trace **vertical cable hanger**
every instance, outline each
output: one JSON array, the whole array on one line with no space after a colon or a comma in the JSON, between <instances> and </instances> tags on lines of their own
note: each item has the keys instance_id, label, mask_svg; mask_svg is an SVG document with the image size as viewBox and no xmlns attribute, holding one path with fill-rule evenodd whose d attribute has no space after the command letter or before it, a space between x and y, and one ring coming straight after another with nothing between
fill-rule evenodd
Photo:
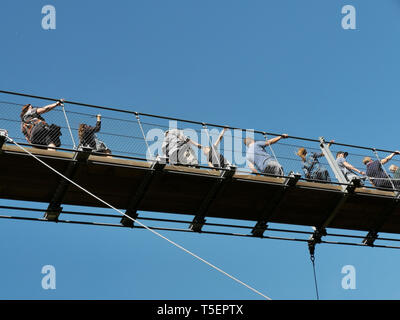
<instances>
[{"instance_id":1,"label":"vertical cable hanger","mask_svg":"<svg viewBox=\"0 0 400 320\"><path fill-rule=\"evenodd\" d=\"M153 157L150 151L150 149L146 139L145 133L144 131L140 120L139 113L135 112L135 116L136 118L140 129L145 143L147 148L148 153L151 158L149 159L152 160L153 158Z\"/></svg>"},{"instance_id":2,"label":"vertical cable hanger","mask_svg":"<svg viewBox=\"0 0 400 320\"><path fill-rule=\"evenodd\" d=\"M72 132L68 118L66 112L64 105L64 103L60 100L58 101L62 102L61 104L64 115L66 121L67 127L68 127L71 138L73 144L73 148L76 149L76 145Z\"/></svg>"},{"instance_id":3,"label":"vertical cable hanger","mask_svg":"<svg viewBox=\"0 0 400 320\"><path fill-rule=\"evenodd\" d=\"M212 152L211 157L211 163L213 159L213 154L217 160L218 164L218 167L221 168L221 166L219 154L216 153L215 149L210 136L208 130L206 123L202 123L203 128L205 131L207 135L209 143L211 147ZM207 160L208 162L208 159Z\"/></svg>"},{"instance_id":4,"label":"vertical cable hanger","mask_svg":"<svg viewBox=\"0 0 400 320\"><path fill-rule=\"evenodd\" d=\"M314 282L315 286L316 296L317 300L319 300L319 295L317 279L316 275L315 258L315 250L316 242L311 240L308 242L308 246L310 254L310 259L312 263L314 278Z\"/></svg>"},{"instance_id":5,"label":"vertical cable hanger","mask_svg":"<svg viewBox=\"0 0 400 320\"><path fill-rule=\"evenodd\" d=\"M272 144L268 144L268 145L275 160L275 161L279 163L279 162L273 149L271 145ZM268 137L266 132L264 132L262 133L266 141L268 141Z\"/></svg>"}]
</instances>

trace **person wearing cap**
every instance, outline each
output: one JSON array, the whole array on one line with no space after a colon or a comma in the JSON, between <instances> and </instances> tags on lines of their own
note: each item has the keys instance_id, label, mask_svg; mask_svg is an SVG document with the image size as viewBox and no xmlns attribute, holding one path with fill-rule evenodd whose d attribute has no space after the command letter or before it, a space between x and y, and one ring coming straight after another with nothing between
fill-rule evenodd
<instances>
[{"instance_id":1,"label":"person wearing cap","mask_svg":"<svg viewBox=\"0 0 400 320\"><path fill-rule=\"evenodd\" d=\"M41 115L48 112L59 106L63 105L64 99L61 99L55 103L42 107L38 108L34 107L30 104L24 105L21 112L20 116L21 120L21 130L25 137L27 141L31 144L38 146L47 146L49 150L54 150L55 147L59 147L61 145L60 138L61 134L60 127L53 124L49 126Z\"/></svg>"},{"instance_id":2,"label":"person wearing cap","mask_svg":"<svg viewBox=\"0 0 400 320\"><path fill-rule=\"evenodd\" d=\"M276 143L280 140L288 137L287 133L276 137L265 141L256 141L251 138L246 138L243 140L245 145L247 146L246 158L249 167L253 173L264 173L272 175L281 176L284 174L282 166L265 150L266 147Z\"/></svg>"},{"instance_id":3,"label":"person wearing cap","mask_svg":"<svg viewBox=\"0 0 400 320\"><path fill-rule=\"evenodd\" d=\"M352 165L347 161L348 152L340 151L336 153L336 160L337 164L344 175L348 182L350 182L354 179L360 179L360 177L355 173L357 173L363 176L366 174L362 171L358 169Z\"/></svg>"},{"instance_id":4,"label":"person wearing cap","mask_svg":"<svg viewBox=\"0 0 400 320\"><path fill-rule=\"evenodd\" d=\"M331 180L328 170L317 160L325 155L322 153L318 153L314 152L308 153L304 147L298 148L297 154L301 159L303 164L302 169L304 173L306 179L322 181L330 182ZM328 146L329 148L334 141L333 140L329 142Z\"/></svg>"},{"instance_id":5,"label":"person wearing cap","mask_svg":"<svg viewBox=\"0 0 400 320\"><path fill-rule=\"evenodd\" d=\"M396 151L391 154L385 158L381 160L373 160L368 156L363 159L363 162L366 166L366 174L371 182L375 187L382 188L386 188L393 189L393 184L392 177L386 173L383 167L386 163L392 159L395 155L400 154L400 151ZM397 187L397 182L395 186Z\"/></svg>"}]
</instances>

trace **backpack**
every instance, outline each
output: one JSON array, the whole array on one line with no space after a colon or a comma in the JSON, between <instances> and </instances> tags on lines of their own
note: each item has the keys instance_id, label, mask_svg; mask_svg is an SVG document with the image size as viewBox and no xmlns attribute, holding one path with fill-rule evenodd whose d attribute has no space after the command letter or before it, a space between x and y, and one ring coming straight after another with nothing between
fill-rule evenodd
<instances>
[{"instance_id":1,"label":"backpack","mask_svg":"<svg viewBox=\"0 0 400 320\"><path fill-rule=\"evenodd\" d=\"M195 153L189 144L189 138L184 135L182 130L176 129L172 129L167 131L162 145L162 151L167 158L169 158L169 163L173 164L199 165L198 164L197 158Z\"/></svg>"},{"instance_id":2,"label":"backpack","mask_svg":"<svg viewBox=\"0 0 400 320\"><path fill-rule=\"evenodd\" d=\"M33 119L28 121L24 121L21 125L21 130L29 144L35 143L33 142L32 141L32 132L35 127L39 125L44 127L48 127L47 123L42 119L40 118L33 118Z\"/></svg>"}]
</instances>

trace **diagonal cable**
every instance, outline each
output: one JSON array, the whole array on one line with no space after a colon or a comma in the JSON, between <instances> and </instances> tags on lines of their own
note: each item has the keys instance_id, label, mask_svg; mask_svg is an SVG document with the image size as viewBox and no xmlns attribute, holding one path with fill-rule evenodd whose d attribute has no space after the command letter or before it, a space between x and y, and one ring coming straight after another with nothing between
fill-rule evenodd
<instances>
[{"instance_id":1,"label":"diagonal cable","mask_svg":"<svg viewBox=\"0 0 400 320\"><path fill-rule=\"evenodd\" d=\"M20 145L8 136L7 138L9 141L31 156L35 159L58 175L89 195L122 215L136 223L140 225L144 228L161 238L167 241L171 244L187 253L228 277L249 289L255 293L259 295L268 300L272 300L271 298L257 290L233 276L202 258L180 245L159 233L153 230L139 221L131 217L113 206L102 199L68 178L58 171L30 152L30 151Z\"/></svg>"}]
</instances>

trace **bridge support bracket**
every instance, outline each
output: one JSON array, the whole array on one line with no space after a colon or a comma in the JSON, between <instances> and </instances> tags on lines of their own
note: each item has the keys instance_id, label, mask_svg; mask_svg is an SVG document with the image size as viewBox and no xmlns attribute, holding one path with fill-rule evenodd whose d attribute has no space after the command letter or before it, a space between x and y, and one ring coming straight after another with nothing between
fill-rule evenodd
<instances>
[{"instance_id":1,"label":"bridge support bracket","mask_svg":"<svg viewBox=\"0 0 400 320\"><path fill-rule=\"evenodd\" d=\"M217 196L225 186L227 182L231 181L235 173L237 168L234 166L230 166L228 170L223 170L221 173L219 178L210 190L200 206L192 222L189 227L189 229L195 232L201 232L204 225L206 221L205 217L211 205Z\"/></svg>"},{"instance_id":2,"label":"bridge support bracket","mask_svg":"<svg viewBox=\"0 0 400 320\"><path fill-rule=\"evenodd\" d=\"M314 258L314 256L316 244L318 244L322 242L322 237L327 235L327 232L325 228L319 228L313 227L314 231L315 232L311 235L309 240L308 241L308 246L310 254L312 261Z\"/></svg>"},{"instance_id":3,"label":"bridge support bracket","mask_svg":"<svg viewBox=\"0 0 400 320\"><path fill-rule=\"evenodd\" d=\"M253 228L251 232L254 237L258 237L262 238L264 234L264 232L268 229L268 225L267 221L258 221L254 227Z\"/></svg>"},{"instance_id":4,"label":"bridge support bracket","mask_svg":"<svg viewBox=\"0 0 400 320\"><path fill-rule=\"evenodd\" d=\"M55 191L51 201L44 215L44 218L51 221L57 221L60 214L61 214L62 210L61 204L68 189L70 183L63 178L61 178L60 182ZM65 173L64 174L67 178L72 179L77 171L77 170L81 163L86 163L93 149L85 147L81 149L83 150L76 151L72 162L70 162Z\"/></svg>"},{"instance_id":5,"label":"bridge support bracket","mask_svg":"<svg viewBox=\"0 0 400 320\"><path fill-rule=\"evenodd\" d=\"M206 219L202 216L195 216L189 228L193 231L196 232L202 232L202 228L206 222Z\"/></svg>"},{"instance_id":6,"label":"bridge support bracket","mask_svg":"<svg viewBox=\"0 0 400 320\"><path fill-rule=\"evenodd\" d=\"M365 237L362 242L362 244L372 247L374 246L374 243L375 241L378 237L378 232L376 231L369 231L367 235Z\"/></svg>"},{"instance_id":7,"label":"bridge support bracket","mask_svg":"<svg viewBox=\"0 0 400 320\"><path fill-rule=\"evenodd\" d=\"M378 239L379 235L378 233L379 231L383 226L387 220L398 207L400 203L400 193L396 191L396 195L393 201L393 202L383 213L380 218L375 224L362 241L362 244L372 247L374 246L374 242Z\"/></svg>"},{"instance_id":8,"label":"bridge support bracket","mask_svg":"<svg viewBox=\"0 0 400 320\"><path fill-rule=\"evenodd\" d=\"M268 220L279 207L283 201L288 190L295 187L301 176L300 174L291 172L287 178L281 190L276 193L273 200L266 205L262 212L261 217L253 228L251 232L254 237L258 237L262 238L264 234L268 227Z\"/></svg>"},{"instance_id":9,"label":"bridge support bracket","mask_svg":"<svg viewBox=\"0 0 400 320\"><path fill-rule=\"evenodd\" d=\"M318 227L313 227L314 233L310 240L315 241L320 241L322 236L326 236L327 234L326 229L330 224L336 216L339 211L343 206L346 202L349 197L354 194L356 188L360 187L360 179L354 179L347 185L346 185L340 196L339 200L335 202L331 209L329 211L327 216Z\"/></svg>"},{"instance_id":10,"label":"bridge support bracket","mask_svg":"<svg viewBox=\"0 0 400 320\"><path fill-rule=\"evenodd\" d=\"M6 141L8 136L8 134L7 130L3 129L0 129L0 149L2 149L2 147Z\"/></svg>"},{"instance_id":11,"label":"bridge support bracket","mask_svg":"<svg viewBox=\"0 0 400 320\"><path fill-rule=\"evenodd\" d=\"M166 165L166 163L158 158L151 166L150 169L145 176L142 181L132 198L125 213L128 216L136 220L138 217L137 209L141 201L144 197L155 175L163 171ZM125 216L123 216L120 222L123 226L133 228L134 224L134 221Z\"/></svg>"},{"instance_id":12,"label":"bridge support bracket","mask_svg":"<svg viewBox=\"0 0 400 320\"><path fill-rule=\"evenodd\" d=\"M128 218L127 216L128 216L134 219L135 221L138 217L138 215L137 210L130 210L128 209L125 214L128 215L123 217L120 222L121 222L122 225L126 227L133 228L134 226L134 221Z\"/></svg>"}]
</instances>

